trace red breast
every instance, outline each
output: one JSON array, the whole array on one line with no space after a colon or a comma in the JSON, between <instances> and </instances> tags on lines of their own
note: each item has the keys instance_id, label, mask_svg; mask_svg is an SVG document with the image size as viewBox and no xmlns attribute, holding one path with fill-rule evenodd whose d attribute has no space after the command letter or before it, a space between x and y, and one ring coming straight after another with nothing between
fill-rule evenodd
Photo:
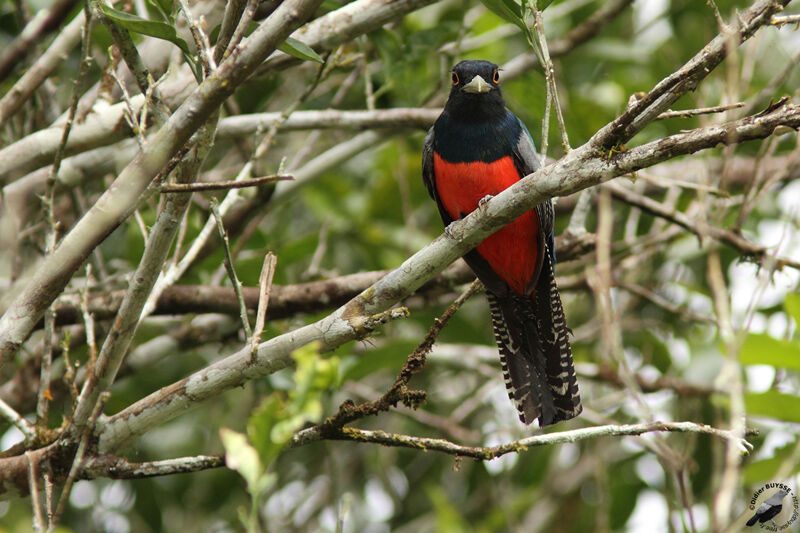
<instances>
[{"instance_id":1,"label":"red breast","mask_svg":"<svg viewBox=\"0 0 800 533\"><path fill-rule=\"evenodd\" d=\"M480 200L488 195L495 195L520 180L519 175L511 156L506 156L490 163L480 161L453 163L444 160L434 152L434 170L437 193L445 209L453 220L459 219L476 209ZM535 211L530 210L483 241L476 249L491 266L495 273L509 285L514 292L525 294L527 286L534 276L539 252L538 247L539 222Z\"/></svg>"}]
</instances>

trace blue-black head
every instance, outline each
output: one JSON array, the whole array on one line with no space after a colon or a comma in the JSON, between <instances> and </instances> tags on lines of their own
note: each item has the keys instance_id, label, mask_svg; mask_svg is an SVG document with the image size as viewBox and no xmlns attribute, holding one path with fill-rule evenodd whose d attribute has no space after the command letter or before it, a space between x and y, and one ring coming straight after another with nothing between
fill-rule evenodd
<instances>
[{"instance_id":1,"label":"blue-black head","mask_svg":"<svg viewBox=\"0 0 800 533\"><path fill-rule=\"evenodd\" d=\"M496 64L483 60L465 60L454 66L451 72L451 91L445 109L455 120L471 122L502 118L506 113L505 103L500 90L500 71Z\"/></svg>"}]
</instances>

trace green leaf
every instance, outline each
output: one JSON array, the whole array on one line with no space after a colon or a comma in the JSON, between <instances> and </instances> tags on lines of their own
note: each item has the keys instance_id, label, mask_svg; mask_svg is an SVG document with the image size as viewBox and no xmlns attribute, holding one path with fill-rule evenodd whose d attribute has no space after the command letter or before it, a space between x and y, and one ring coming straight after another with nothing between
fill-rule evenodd
<instances>
[{"instance_id":1,"label":"green leaf","mask_svg":"<svg viewBox=\"0 0 800 533\"><path fill-rule=\"evenodd\" d=\"M800 370L800 341L788 341L774 338L766 334L749 334L745 340L740 353L740 363L748 365L761 364L796 370Z\"/></svg>"},{"instance_id":2,"label":"green leaf","mask_svg":"<svg viewBox=\"0 0 800 533\"><path fill-rule=\"evenodd\" d=\"M436 521L436 530L441 533L463 533L471 530L469 524L465 522L461 512L450 502L447 495L443 489L432 485L427 487L426 493L429 499L433 504Z\"/></svg>"},{"instance_id":3,"label":"green leaf","mask_svg":"<svg viewBox=\"0 0 800 533\"><path fill-rule=\"evenodd\" d=\"M539 11L544 11L548 6L552 4L554 0L536 0L536 6Z\"/></svg>"},{"instance_id":4,"label":"green leaf","mask_svg":"<svg viewBox=\"0 0 800 533\"><path fill-rule=\"evenodd\" d=\"M302 60L313 61L319 63L324 63L323 58L316 53L313 49L304 43L296 39L288 37L278 48L280 51Z\"/></svg>"},{"instance_id":5,"label":"green leaf","mask_svg":"<svg viewBox=\"0 0 800 533\"><path fill-rule=\"evenodd\" d=\"M246 481L250 494L256 495L262 492L271 482L271 476L266 475L257 451L247 441L245 435L223 427L220 431L220 435L225 451L225 458L227 467L238 472Z\"/></svg>"},{"instance_id":6,"label":"green leaf","mask_svg":"<svg viewBox=\"0 0 800 533\"><path fill-rule=\"evenodd\" d=\"M526 32L529 31L522 16L522 9L520 4L512 0L481 0L485 7L503 19L516 25Z\"/></svg>"},{"instance_id":7,"label":"green leaf","mask_svg":"<svg viewBox=\"0 0 800 533\"><path fill-rule=\"evenodd\" d=\"M796 443L791 442L783 446L775 449L772 456L760 460L754 461L746 465L744 469L744 485L751 485L756 483L775 479L777 473L783 462L790 458L796 448ZM796 464L789 475L793 475L800 470L800 464Z\"/></svg>"},{"instance_id":8,"label":"green leaf","mask_svg":"<svg viewBox=\"0 0 800 533\"><path fill-rule=\"evenodd\" d=\"M279 393L273 393L263 401L248 419L247 430L249 440L255 448L264 464L271 465L283 449L287 442L275 442L272 437L271 431L280 421L285 420L287 416L285 399Z\"/></svg>"},{"instance_id":9,"label":"green leaf","mask_svg":"<svg viewBox=\"0 0 800 533\"><path fill-rule=\"evenodd\" d=\"M148 0L148 3L154 7L164 18L165 21L174 22L174 19L172 15L174 6L174 2L171 0Z\"/></svg>"},{"instance_id":10,"label":"green leaf","mask_svg":"<svg viewBox=\"0 0 800 533\"><path fill-rule=\"evenodd\" d=\"M745 400L746 410L749 415L758 415L780 420L791 422L800 423L800 397L771 390L763 393L745 393Z\"/></svg>"},{"instance_id":11,"label":"green leaf","mask_svg":"<svg viewBox=\"0 0 800 533\"><path fill-rule=\"evenodd\" d=\"M787 313L794 319L799 330L800 328L800 294L791 293L786 295L783 305Z\"/></svg>"},{"instance_id":12,"label":"green leaf","mask_svg":"<svg viewBox=\"0 0 800 533\"><path fill-rule=\"evenodd\" d=\"M110 7L101 3L97 5L103 14L121 26L132 32L150 36L171 42L180 48L187 56L191 57L191 52L186 42L177 35L175 28L171 25L164 22L148 20Z\"/></svg>"}]
</instances>

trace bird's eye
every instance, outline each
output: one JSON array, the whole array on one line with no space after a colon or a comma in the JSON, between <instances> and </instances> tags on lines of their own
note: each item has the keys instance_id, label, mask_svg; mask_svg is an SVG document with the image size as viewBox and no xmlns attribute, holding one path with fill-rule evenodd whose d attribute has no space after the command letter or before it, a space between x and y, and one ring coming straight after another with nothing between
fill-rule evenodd
<instances>
[{"instance_id":1,"label":"bird's eye","mask_svg":"<svg viewBox=\"0 0 800 533\"><path fill-rule=\"evenodd\" d=\"M458 75L454 70L451 74L452 83L454 86L459 84L459 77Z\"/></svg>"},{"instance_id":2,"label":"bird's eye","mask_svg":"<svg viewBox=\"0 0 800 533\"><path fill-rule=\"evenodd\" d=\"M500 80L499 75L499 71L495 69L493 73L492 78L493 83L498 84Z\"/></svg>"}]
</instances>

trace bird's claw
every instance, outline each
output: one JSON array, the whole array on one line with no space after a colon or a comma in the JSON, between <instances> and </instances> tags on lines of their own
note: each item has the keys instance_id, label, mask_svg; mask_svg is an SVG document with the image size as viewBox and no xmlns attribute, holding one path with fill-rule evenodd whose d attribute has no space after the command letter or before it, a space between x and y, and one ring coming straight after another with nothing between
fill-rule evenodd
<instances>
[{"instance_id":1,"label":"bird's claw","mask_svg":"<svg viewBox=\"0 0 800 533\"><path fill-rule=\"evenodd\" d=\"M478 203L478 207L480 208L484 206L487 202L493 198L493 195L488 195L487 193L487 195L480 199Z\"/></svg>"},{"instance_id":2,"label":"bird's claw","mask_svg":"<svg viewBox=\"0 0 800 533\"><path fill-rule=\"evenodd\" d=\"M456 221L454 221L444 227L444 232L447 237L451 239L455 238L452 232L452 228Z\"/></svg>"}]
</instances>

